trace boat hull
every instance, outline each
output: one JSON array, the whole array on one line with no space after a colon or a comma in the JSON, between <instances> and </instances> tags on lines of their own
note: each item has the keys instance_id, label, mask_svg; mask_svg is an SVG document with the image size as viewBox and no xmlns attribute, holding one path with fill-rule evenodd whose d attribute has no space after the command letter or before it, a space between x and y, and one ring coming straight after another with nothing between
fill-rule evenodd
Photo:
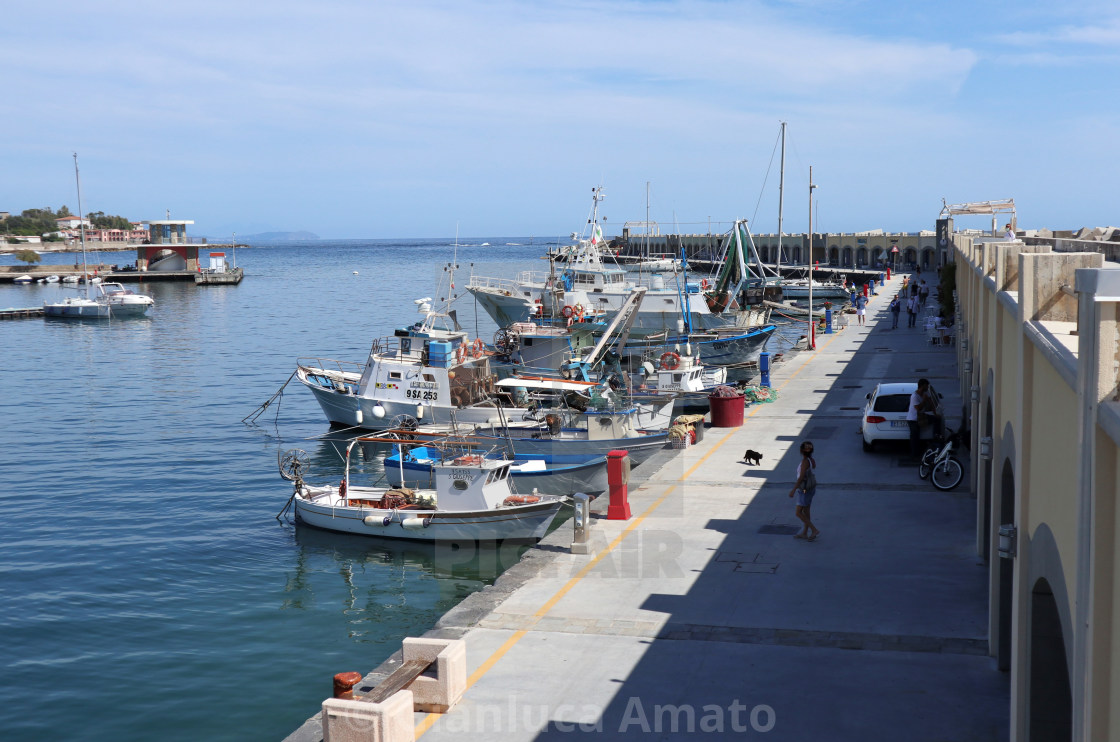
<instances>
[{"instance_id":1,"label":"boat hull","mask_svg":"<svg viewBox=\"0 0 1120 742\"><path fill-rule=\"evenodd\" d=\"M632 465L637 466L665 447L668 431L653 433L631 438L592 440L564 433L554 437L516 437L516 430L513 436L495 435L478 432L472 435L472 440L492 441L494 446L503 447L508 451L511 447L513 457L517 459L544 458L558 464L579 462L591 457L601 457L614 450L628 450Z\"/></svg>"},{"instance_id":2,"label":"boat hull","mask_svg":"<svg viewBox=\"0 0 1120 742\"><path fill-rule=\"evenodd\" d=\"M411 510L399 511L368 507L334 506L330 502L322 503L298 497L294 500L296 519L307 525L329 531L381 538L433 543L446 541L517 542L534 543L542 539L564 503L560 500L548 500L540 503L493 510L456 512ZM414 518L429 521L427 526L416 528L405 527L405 522ZM373 521L372 525L366 522L367 517Z\"/></svg>"},{"instance_id":3,"label":"boat hull","mask_svg":"<svg viewBox=\"0 0 1120 742\"><path fill-rule=\"evenodd\" d=\"M607 490L606 458L597 457L584 463L562 464L547 464L544 470L520 470L515 467L524 460L516 460L510 471L512 483L518 493L527 494L535 490L543 494L566 495L580 492L590 495L598 495ZM404 481L407 486L423 488L432 486L433 478L432 462L422 457L418 459L406 459L402 465L398 460L385 460L386 477L392 486L401 486L401 466L404 470ZM412 455L417 456L422 452L414 451Z\"/></svg>"}]
</instances>

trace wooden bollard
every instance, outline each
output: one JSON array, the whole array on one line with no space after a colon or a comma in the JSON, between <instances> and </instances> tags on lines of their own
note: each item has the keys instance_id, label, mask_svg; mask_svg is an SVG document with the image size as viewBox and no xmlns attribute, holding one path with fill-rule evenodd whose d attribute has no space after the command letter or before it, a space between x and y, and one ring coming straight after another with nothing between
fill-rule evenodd
<instances>
[{"instance_id":1,"label":"wooden bollard","mask_svg":"<svg viewBox=\"0 0 1120 742\"><path fill-rule=\"evenodd\" d=\"M353 687L361 681L363 677L361 673L357 672L344 672L336 674L333 678L333 699L354 700Z\"/></svg>"}]
</instances>

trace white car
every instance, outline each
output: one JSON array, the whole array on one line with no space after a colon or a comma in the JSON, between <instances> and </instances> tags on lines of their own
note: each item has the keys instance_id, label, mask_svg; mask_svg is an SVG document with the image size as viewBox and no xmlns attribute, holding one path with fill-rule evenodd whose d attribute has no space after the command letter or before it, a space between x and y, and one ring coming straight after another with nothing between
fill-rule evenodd
<instances>
[{"instance_id":1,"label":"white car","mask_svg":"<svg viewBox=\"0 0 1120 742\"><path fill-rule=\"evenodd\" d=\"M867 400L861 420L861 431L864 451L872 451L876 440L908 441L910 436L907 420L910 398L918 386L914 381L900 383L879 383L873 392L867 395ZM921 428L921 439L929 439L933 437L934 425L928 425ZM931 385L930 391L938 401L937 414L943 416L943 410L940 403L941 395L937 393Z\"/></svg>"}]
</instances>

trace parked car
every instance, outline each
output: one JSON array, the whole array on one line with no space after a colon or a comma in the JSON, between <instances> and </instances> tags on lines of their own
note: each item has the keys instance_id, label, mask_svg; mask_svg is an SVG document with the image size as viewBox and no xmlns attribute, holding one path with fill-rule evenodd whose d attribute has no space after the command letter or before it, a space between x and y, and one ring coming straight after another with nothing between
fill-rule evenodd
<instances>
[{"instance_id":1,"label":"parked car","mask_svg":"<svg viewBox=\"0 0 1120 742\"><path fill-rule=\"evenodd\" d=\"M861 420L861 430L864 451L872 451L876 440L908 441L910 435L907 420L910 398L917 388L916 382L879 383L868 396ZM934 425L921 427L921 439L931 439L933 435ZM930 391L934 399L938 401L937 414L943 416L943 409L940 401L942 396L936 392L931 384Z\"/></svg>"}]
</instances>

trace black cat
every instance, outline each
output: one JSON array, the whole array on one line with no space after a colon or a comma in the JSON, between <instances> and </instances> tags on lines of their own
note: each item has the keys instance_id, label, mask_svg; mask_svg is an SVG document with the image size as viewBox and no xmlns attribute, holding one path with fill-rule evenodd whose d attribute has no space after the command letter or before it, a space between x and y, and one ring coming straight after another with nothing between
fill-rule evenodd
<instances>
[{"instance_id":1,"label":"black cat","mask_svg":"<svg viewBox=\"0 0 1120 742\"><path fill-rule=\"evenodd\" d=\"M759 465L761 464L762 454L756 451L748 449L744 454L743 458L748 464Z\"/></svg>"}]
</instances>

